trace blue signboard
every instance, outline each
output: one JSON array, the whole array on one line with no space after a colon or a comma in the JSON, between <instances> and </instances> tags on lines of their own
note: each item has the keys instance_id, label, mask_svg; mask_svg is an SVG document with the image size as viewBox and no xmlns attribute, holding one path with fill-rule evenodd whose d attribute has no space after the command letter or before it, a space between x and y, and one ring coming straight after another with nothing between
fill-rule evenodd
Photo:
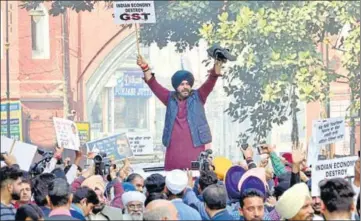
<instances>
[{"instance_id":1,"label":"blue signboard","mask_svg":"<svg viewBox=\"0 0 361 221\"><path fill-rule=\"evenodd\" d=\"M143 72L137 71L128 71L123 73L125 74L117 80L117 84L114 89L114 96L117 97L150 97L152 96L152 92L149 87L144 81L142 78L144 77L144 76Z\"/></svg>"},{"instance_id":2,"label":"blue signboard","mask_svg":"<svg viewBox=\"0 0 361 221\"><path fill-rule=\"evenodd\" d=\"M88 152L102 152L106 153L107 157L108 157L114 160L120 160L133 156L133 153L130 147L130 145L127 137L125 133L121 134L119 134L107 137L93 141L87 142L86 144Z\"/></svg>"}]
</instances>

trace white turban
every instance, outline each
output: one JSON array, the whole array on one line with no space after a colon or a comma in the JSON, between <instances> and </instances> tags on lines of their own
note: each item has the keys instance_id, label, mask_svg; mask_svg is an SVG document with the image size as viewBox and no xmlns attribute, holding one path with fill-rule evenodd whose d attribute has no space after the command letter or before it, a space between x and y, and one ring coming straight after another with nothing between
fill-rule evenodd
<instances>
[{"instance_id":1,"label":"white turban","mask_svg":"<svg viewBox=\"0 0 361 221\"><path fill-rule=\"evenodd\" d=\"M173 194L176 194L174 195L181 193L187 186L188 182L188 178L187 174L183 171L176 169L167 173L165 181L167 189Z\"/></svg>"},{"instance_id":2,"label":"white turban","mask_svg":"<svg viewBox=\"0 0 361 221\"><path fill-rule=\"evenodd\" d=\"M298 183L283 193L283 194L278 201L275 207L276 211L280 214L282 218L286 219L290 219L297 215L297 214L301 209L304 205L306 198L311 198L308 187L305 183Z\"/></svg>"},{"instance_id":3,"label":"white turban","mask_svg":"<svg viewBox=\"0 0 361 221\"><path fill-rule=\"evenodd\" d=\"M123 193L122 197L122 201L124 206L127 206L128 203L134 201L142 202L144 205L144 203L146 199L145 195L142 193L138 191L129 191L124 193Z\"/></svg>"}]
</instances>

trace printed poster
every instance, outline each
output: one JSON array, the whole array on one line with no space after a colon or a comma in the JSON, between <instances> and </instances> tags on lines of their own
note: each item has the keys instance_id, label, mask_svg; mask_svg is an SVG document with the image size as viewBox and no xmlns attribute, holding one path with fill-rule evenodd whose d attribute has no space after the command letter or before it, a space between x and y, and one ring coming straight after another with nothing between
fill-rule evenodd
<instances>
[{"instance_id":1,"label":"printed poster","mask_svg":"<svg viewBox=\"0 0 361 221\"><path fill-rule=\"evenodd\" d=\"M97 153L104 152L108 158L109 157L112 160L116 161L131 157L133 155L126 133L121 133L123 134L118 134L110 136L93 141L87 142L86 144L88 153L90 152Z\"/></svg>"},{"instance_id":2,"label":"printed poster","mask_svg":"<svg viewBox=\"0 0 361 221\"><path fill-rule=\"evenodd\" d=\"M155 9L153 1L116 1L113 6L114 8L114 15L115 23L118 24L132 24L139 23L137 24L146 23L156 23Z\"/></svg>"},{"instance_id":3,"label":"printed poster","mask_svg":"<svg viewBox=\"0 0 361 221\"><path fill-rule=\"evenodd\" d=\"M58 145L63 147L66 149L74 150L78 151L80 147L80 143L79 134L76 124L72 121L66 119L54 117L53 120L57 138Z\"/></svg>"}]
</instances>

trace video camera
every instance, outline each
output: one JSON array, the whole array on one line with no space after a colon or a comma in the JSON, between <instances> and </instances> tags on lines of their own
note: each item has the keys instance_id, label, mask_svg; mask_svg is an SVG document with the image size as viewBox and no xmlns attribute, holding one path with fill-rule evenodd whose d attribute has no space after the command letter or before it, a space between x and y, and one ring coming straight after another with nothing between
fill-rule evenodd
<instances>
[{"instance_id":1,"label":"video camera","mask_svg":"<svg viewBox=\"0 0 361 221\"><path fill-rule=\"evenodd\" d=\"M192 161L191 164L191 169L194 170L205 171L209 171L210 162L209 159L210 155L213 153L211 149L207 149L207 150L201 152L199 156L198 157L197 161Z\"/></svg>"},{"instance_id":2,"label":"video camera","mask_svg":"<svg viewBox=\"0 0 361 221\"><path fill-rule=\"evenodd\" d=\"M208 49L207 50L208 55L213 58L217 60L222 60L220 61L226 62L227 60L232 61L236 61L237 57L231 54L229 49L223 48L219 45L218 44L214 44L213 46Z\"/></svg>"},{"instance_id":3,"label":"video camera","mask_svg":"<svg viewBox=\"0 0 361 221\"><path fill-rule=\"evenodd\" d=\"M29 171L32 176L36 176L40 174L45 170L47 162L48 163L53 158L54 154L52 151L46 151L41 149L37 149L38 154L42 156L42 159L36 163L35 163L30 167L30 171Z\"/></svg>"},{"instance_id":4,"label":"video camera","mask_svg":"<svg viewBox=\"0 0 361 221\"><path fill-rule=\"evenodd\" d=\"M107 174L107 171L109 171L110 163L110 159L108 158L106 153L102 152L101 152L97 154L93 159L95 166L95 175L103 175Z\"/></svg>"}]
</instances>

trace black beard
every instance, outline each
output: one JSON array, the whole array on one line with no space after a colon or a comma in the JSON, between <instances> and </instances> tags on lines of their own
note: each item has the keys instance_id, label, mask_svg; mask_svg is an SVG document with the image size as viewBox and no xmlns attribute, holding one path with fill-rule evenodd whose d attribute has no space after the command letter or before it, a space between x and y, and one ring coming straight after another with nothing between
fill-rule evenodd
<instances>
[{"instance_id":1,"label":"black beard","mask_svg":"<svg viewBox=\"0 0 361 221\"><path fill-rule=\"evenodd\" d=\"M12 200L16 200L16 201L20 200L20 194L16 193L12 192L14 193L11 193L11 196Z\"/></svg>"}]
</instances>

